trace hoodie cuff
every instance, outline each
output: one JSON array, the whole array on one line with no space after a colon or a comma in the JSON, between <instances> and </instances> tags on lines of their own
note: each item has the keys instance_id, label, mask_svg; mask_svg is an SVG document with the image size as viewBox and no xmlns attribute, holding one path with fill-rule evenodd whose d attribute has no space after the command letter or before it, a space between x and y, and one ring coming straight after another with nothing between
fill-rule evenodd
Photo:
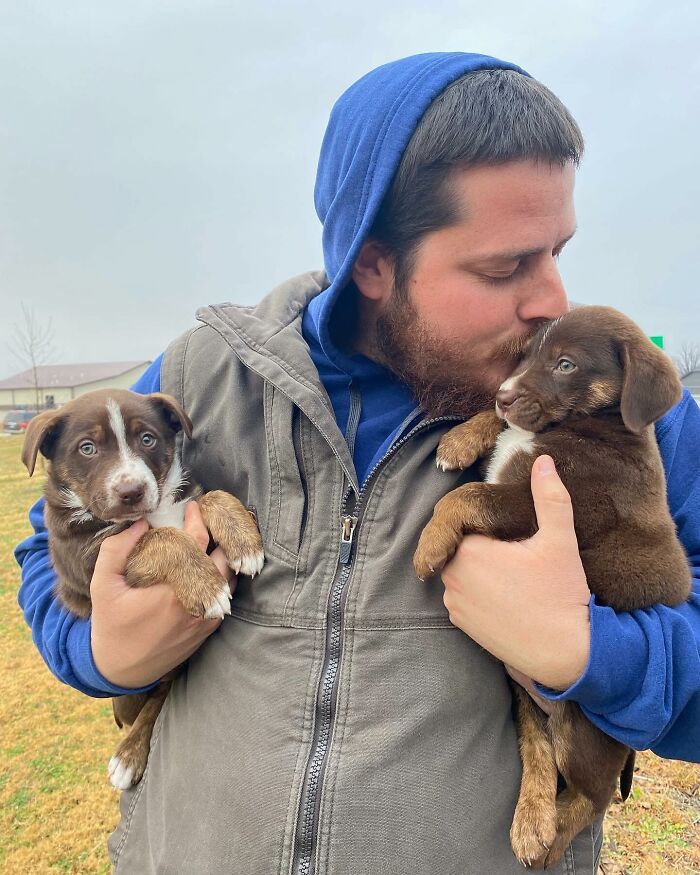
<instances>
[{"instance_id":1,"label":"hoodie cuff","mask_svg":"<svg viewBox=\"0 0 700 875\"><path fill-rule=\"evenodd\" d=\"M590 648L588 664L580 678L564 691L556 691L535 682L535 688L543 697L552 701L573 700L594 713L602 715L613 713L627 706L640 692L647 669L649 656L647 639L633 615L626 612L617 613L610 607L598 605L593 594L589 602L590 634Z\"/></svg>"},{"instance_id":2,"label":"hoodie cuff","mask_svg":"<svg viewBox=\"0 0 700 875\"><path fill-rule=\"evenodd\" d=\"M88 694L98 697L116 696L144 692L154 688L158 683L139 688L128 688L117 686L106 679L98 670L93 657L91 645L91 623L89 619L74 622L69 631L67 642L69 651L71 655L71 666L76 679Z\"/></svg>"}]
</instances>

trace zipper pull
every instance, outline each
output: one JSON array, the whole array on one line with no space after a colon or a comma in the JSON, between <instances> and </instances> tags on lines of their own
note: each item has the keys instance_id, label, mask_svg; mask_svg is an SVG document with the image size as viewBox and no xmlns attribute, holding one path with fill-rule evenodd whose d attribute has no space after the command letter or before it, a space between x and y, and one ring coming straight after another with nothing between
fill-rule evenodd
<instances>
[{"instance_id":1,"label":"zipper pull","mask_svg":"<svg viewBox=\"0 0 700 875\"><path fill-rule=\"evenodd\" d=\"M357 517L346 516L341 518L341 524L340 559L340 563L345 565L349 564L355 528L357 524Z\"/></svg>"}]
</instances>

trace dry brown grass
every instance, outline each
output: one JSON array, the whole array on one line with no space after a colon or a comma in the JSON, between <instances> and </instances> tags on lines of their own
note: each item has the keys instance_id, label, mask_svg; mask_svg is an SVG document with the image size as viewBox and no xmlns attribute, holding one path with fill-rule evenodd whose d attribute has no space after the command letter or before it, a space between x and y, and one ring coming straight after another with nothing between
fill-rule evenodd
<instances>
[{"instance_id":1,"label":"dry brown grass","mask_svg":"<svg viewBox=\"0 0 700 875\"><path fill-rule=\"evenodd\" d=\"M119 738L108 700L93 700L57 683L35 649L16 602L19 574L11 553L16 542L29 533L26 510L41 490L40 477L30 482L19 462L21 438L0 438L0 492L4 511L0 519L0 629L4 659L0 668L0 872L15 875L41 875L45 873L109 873L105 841L118 820L117 794L106 779L106 764ZM648 753L640 756L632 799L612 806L606 822L607 837L602 869L603 875L659 875L663 873L700 873L700 766L662 760Z\"/></svg>"}]
</instances>

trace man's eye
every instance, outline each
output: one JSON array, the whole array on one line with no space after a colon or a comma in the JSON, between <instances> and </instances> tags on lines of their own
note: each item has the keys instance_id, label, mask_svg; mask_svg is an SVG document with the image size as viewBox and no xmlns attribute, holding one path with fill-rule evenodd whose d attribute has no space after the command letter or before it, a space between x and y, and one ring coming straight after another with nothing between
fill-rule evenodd
<instances>
[{"instance_id":1,"label":"man's eye","mask_svg":"<svg viewBox=\"0 0 700 875\"><path fill-rule=\"evenodd\" d=\"M495 284L506 283L514 279L520 270L520 265L511 272L507 274L493 275L485 274L484 279L489 283Z\"/></svg>"},{"instance_id":2,"label":"man's eye","mask_svg":"<svg viewBox=\"0 0 700 875\"><path fill-rule=\"evenodd\" d=\"M144 447L150 448L154 446L157 442L155 437L150 433L146 432L141 435L141 441Z\"/></svg>"},{"instance_id":3,"label":"man's eye","mask_svg":"<svg viewBox=\"0 0 700 875\"><path fill-rule=\"evenodd\" d=\"M92 441L86 440L79 443L79 452L83 455L87 457L95 455L97 451L96 445Z\"/></svg>"},{"instance_id":4,"label":"man's eye","mask_svg":"<svg viewBox=\"0 0 700 875\"><path fill-rule=\"evenodd\" d=\"M558 363L556 369L563 373L570 373L576 369L576 364L569 360L564 358L561 358Z\"/></svg>"}]
</instances>

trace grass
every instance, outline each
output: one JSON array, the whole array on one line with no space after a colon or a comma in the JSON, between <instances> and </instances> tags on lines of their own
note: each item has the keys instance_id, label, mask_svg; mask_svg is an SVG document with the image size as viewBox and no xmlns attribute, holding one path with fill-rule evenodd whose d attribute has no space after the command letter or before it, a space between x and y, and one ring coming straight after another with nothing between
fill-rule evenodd
<instances>
[{"instance_id":1,"label":"grass","mask_svg":"<svg viewBox=\"0 0 700 875\"><path fill-rule=\"evenodd\" d=\"M106 764L119 738L108 700L93 700L59 683L49 672L34 646L15 599L20 575L11 553L16 543L30 533L26 510L41 492L41 475L30 480L19 461L21 437L0 438L0 493L3 499L3 513L0 517L0 633L4 658L0 667L0 873L11 875L62 873L89 875L111 872L105 844L118 819L118 795L106 779ZM660 759L647 752L639 756L633 795L626 803L614 802L606 818L606 841L601 869L602 875L659 875L669 873L700 873L700 766Z\"/></svg>"}]
</instances>

